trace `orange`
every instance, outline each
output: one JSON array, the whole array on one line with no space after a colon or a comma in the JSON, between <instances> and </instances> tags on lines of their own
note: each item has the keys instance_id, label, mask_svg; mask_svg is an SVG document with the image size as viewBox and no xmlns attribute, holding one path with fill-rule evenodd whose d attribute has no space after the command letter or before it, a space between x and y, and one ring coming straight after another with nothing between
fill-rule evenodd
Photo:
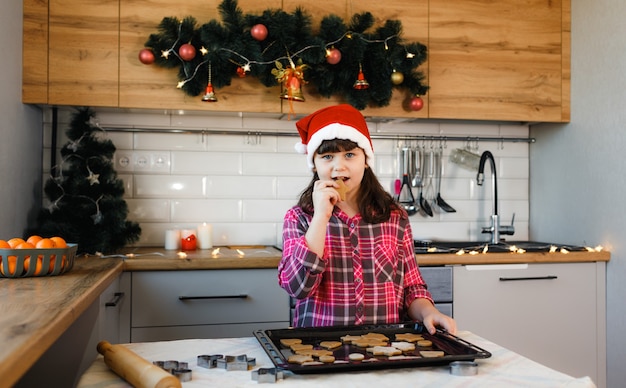
<instances>
[{"instance_id":1,"label":"orange","mask_svg":"<svg viewBox=\"0 0 626 388\"><path fill-rule=\"evenodd\" d=\"M0 272L4 275L11 275L15 274L16 270L16 268L17 256L8 256L7 259L8 268L6 273L4 268L4 263L1 259L0 261Z\"/></svg>"},{"instance_id":2,"label":"orange","mask_svg":"<svg viewBox=\"0 0 626 388\"><path fill-rule=\"evenodd\" d=\"M67 248L67 244L65 240L63 238L56 236L54 237L50 237L50 241L51 240L54 242L55 246L55 248Z\"/></svg>"},{"instance_id":3,"label":"orange","mask_svg":"<svg viewBox=\"0 0 626 388\"><path fill-rule=\"evenodd\" d=\"M34 275L38 275L41 273L42 269L42 259L39 257L35 258L34 259L29 256L24 259L24 271L27 273L30 267L31 261L35 261L35 270L33 274Z\"/></svg>"},{"instance_id":4,"label":"orange","mask_svg":"<svg viewBox=\"0 0 626 388\"><path fill-rule=\"evenodd\" d=\"M11 249L11 247L9 243L8 242L4 240L0 240L0 249Z\"/></svg>"},{"instance_id":5,"label":"orange","mask_svg":"<svg viewBox=\"0 0 626 388\"><path fill-rule=\"evenodd\" d=\"M43 238L37 242L35 246L37 248L54 248L55 245L53 240L52 240L48 238Z\"/></svg>"},{"instance_id":6,"label":"orange","mask_svg":"<svg viewBox=\"0 0 626 388\"><path fill-rule=\"evenodd\" d=\"M35 246L36 246L37 242L41 240L43 238L40 236L36 235L32 235L25 241L30 243Z\"/></svg>"},{"instance_id":7,"label":"orange","mask_svg":"<svg viewBox=\"0 0 626 388\"><path fill-rule=\"evenodd\" d=\"M12 239L8 240L8 244L9 244L11 248L15 248L19 245L25 242L27 242L21 238L10 238Z\"/></svg>"}]
</instances>

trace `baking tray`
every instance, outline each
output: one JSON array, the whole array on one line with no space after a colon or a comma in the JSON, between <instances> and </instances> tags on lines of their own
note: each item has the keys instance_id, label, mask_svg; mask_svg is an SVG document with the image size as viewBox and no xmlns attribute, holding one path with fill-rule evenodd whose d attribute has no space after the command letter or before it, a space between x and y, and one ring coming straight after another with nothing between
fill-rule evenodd
<instances>
[{"instance_id":1,"label":"baking tray","mask_svg":"<svg viewBox=\"0 0 626 388\"><path fill-rule=\"evenodd\" d=\"M446 365L454 361L471 361L478 359L491 357L491 353L443 330L439 330L433 335L429 334L421 323L409 322L387 325L334 326L330 327L292 328L265 330L258 330L253 333L276 367L300 374L327 373L344 371ZM297 338L302 340L302 344L311 344L316 349L320 348L319 344L323 341L341 341L341 336L352 335L357 336L370 333L378 333L383 334L389 338L389 342L396 342L395 334L408 333L420 334L423 338L432 342L432 347L417 347L414 351L403 352L404 358L398 359L385 356L374 356L364 348L351 344L344 344L338 348L333 350L334 363L314 363L303 365L288 362L288 358L295 353L289 348L281 344L281 339ZM445 352L443 357L420 357L420 350L439 350ZM348 355L352 353L361 353L366 357L361 361L350 361Z\"/></svg>"}]
</instances>

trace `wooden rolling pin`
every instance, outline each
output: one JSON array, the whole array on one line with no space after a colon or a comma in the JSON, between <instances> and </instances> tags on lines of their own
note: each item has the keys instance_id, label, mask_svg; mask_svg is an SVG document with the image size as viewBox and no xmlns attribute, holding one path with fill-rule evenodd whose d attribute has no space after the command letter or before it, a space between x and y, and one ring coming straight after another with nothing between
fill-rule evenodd
<instances>
[{"instance_id":1,"label":"wooden rolling pin","mask_svg":"<svg viewBox=\"0 0 626 388\"><path fill-rule=\"evenodd\" d=\"M182 385L179 379L161 368L149 362L122 345L113 345L106 341L100 341L97 346L97 351L104 356L105 364L118 375L136 388L181 388Z\"/></svg>"}]
</instances>

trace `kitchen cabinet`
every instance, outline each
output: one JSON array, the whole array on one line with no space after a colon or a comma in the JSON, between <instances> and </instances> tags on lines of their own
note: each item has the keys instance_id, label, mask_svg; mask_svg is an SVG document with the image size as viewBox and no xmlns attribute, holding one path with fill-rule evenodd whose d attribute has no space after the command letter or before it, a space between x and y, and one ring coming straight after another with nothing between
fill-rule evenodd
<instances>
[{"instance_id":1,"label":"kitchen cabinet","mask_svg":"<svg viewBox=\"0 0 626 388\"><path fill-rule=\"evenodd\" d=\"M119 0L89 0L78 2L74 0L54 0L44 1L26 0L24 4L23 85L23 103L30 103L115 107L119 105L118 75L119 69Z\"/></svg>"},{"instance_id":2,"label":"kitchen cabinet","mask_svg":"<svg viewBox=\"0 0 626 388\"><path fill-rule=\"evenodd\" d=\"M423 42L429 49L428 61L420 67L431 90L424 97L425 106L420 112L406 111L403 107L408 91L396 88L387 107L368 107L363 112L366 116L540 122L568 122L570 117L570 0L553 1L529 0L521 4L515 0L497 2L453 0L393 0L386 2L345 0L341 2L321 0L304 6L316 27L323 16L333 14L348 18L355 13L370 11L379 26L384 20L399 19L403 26L403 40ZM177 88L176 70L141 64L137 56L150 34L155 33L161 20L168 16L182 18L193 16L200 25L212 19L221 20L217 8L222 0L212 0L203 2L154 0L120 1L24 0L23 103L81 105L145 109L285 113L290 112L289 102L279 99L280 87L266 88L254 77L233 78L231 85L217 90L218 103L203 102L200 96L188 96ZM314 85L304 85L305 103L294 103L296 113L305 114L334 103L342 102L339 97L325 98L316 93ZM304 4L295 0L260 2L241 0L237 3L244 12L260 12L269 8L282 8L289 12Z\"/></svg>"},{"instance_id":3,"label":"kitchen cabinet","mask_svg":"<svg viewBox=\"0 0 626 388\"><path fill-rule=\"evenodd\" d=\"M453 317L453 269L449 266L433 266L431 267L420 267L420 271L424 280L426 283L438 310L447 315Z\"/></svg>"},{"instance_id":4,"label":"kitchen cabinet","mask_svg":"<svg viewBox=\"0 0 626 388\"><path fill-rule=\"evenodd\" d=\"M269 269L170 271L139 271L130 273L131 296L130 303L130 342L138 342L198 338L214 338L251 336L254 330L289 327L289 297L277 284L277 269Z\"/></svg>"},{"instance_id":5,"label":"kitchen cabinet","mask_svg":"<svg viewBox=\"0 0 626 388\"><path fill-rule=\"evenodd\" d=\"M553 1L533 0L521 2L517 0L492 1L482 0L473 1L461 0L429 0L429 39L429 117L440 119L478 119L524 121L567 122L570 118L570 41L571 9L570 0Z\"/></svg>"},{"instance_id":6,"label":"kitchen cabinet","mask_svg":"<svg viewBox=\"0 0 626 388\"><path fill-rule=\"evenodd\" d=\"M590 376L599 387L604 386L606 382L605 370L606 358L605 262L589 262L585 263L539 264L467 265L454 267L454 314L459 330L468 330L545 365L575 377Z\"/></svg>"}]
</instances>

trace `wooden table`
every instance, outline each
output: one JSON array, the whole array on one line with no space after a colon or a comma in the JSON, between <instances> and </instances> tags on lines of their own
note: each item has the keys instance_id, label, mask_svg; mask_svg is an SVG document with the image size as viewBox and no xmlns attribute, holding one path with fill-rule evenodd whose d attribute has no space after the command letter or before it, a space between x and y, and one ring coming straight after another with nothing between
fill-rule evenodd
<instances>
[{"instance_id":1,"label":"wooden table","mask_svg":"<svg viewBox=\"0 0 626 388\"><path fill-rule=\"evenodd\" d=\"M0 380L3 386L11 386L21 378L25 373L44 353L122 272L123 265L120 259L106 259L77 257L72 270L59 276L20 278L12 279L0 277Z\"/></svg>"}]
</instances>

